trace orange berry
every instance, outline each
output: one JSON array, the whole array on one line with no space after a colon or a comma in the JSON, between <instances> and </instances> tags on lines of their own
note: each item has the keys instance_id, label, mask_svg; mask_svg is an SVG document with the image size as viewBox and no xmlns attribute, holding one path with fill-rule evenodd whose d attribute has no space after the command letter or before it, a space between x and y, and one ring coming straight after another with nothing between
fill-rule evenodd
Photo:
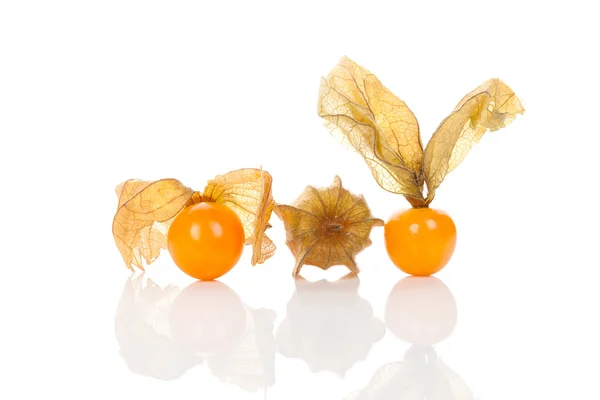
<instances>
[{"instance_id":1,"label":"orange berry","mask_svg":"<svg viewBox=\"0 0 600 400\"><path fill-rule=\"evenodd\" d=\"M413 208L408 210L394 214L386 224L384 229L386 249L392 261L398 268L406 273L417 276L428 276L436 273L442 269L450 259L456 246L456 228L453 221L448 215L441 211L428 208Z\"/></svg>"},{"instance_id":2,"label":"orange berry","mask_svg":"<svg viewBox=\"0 0 600 400\"><path fill-rule=\"evenodd\" d=\"M185 273L192 277L202 280L213 280L225 274L233 268L241 256L244 244L244 231L242 223L238 216L231 209L216 203L202 202L190 206L183 210L176 216L169 229L167 239L169 252L176 265Z\"/></svg>"}]
</instances>

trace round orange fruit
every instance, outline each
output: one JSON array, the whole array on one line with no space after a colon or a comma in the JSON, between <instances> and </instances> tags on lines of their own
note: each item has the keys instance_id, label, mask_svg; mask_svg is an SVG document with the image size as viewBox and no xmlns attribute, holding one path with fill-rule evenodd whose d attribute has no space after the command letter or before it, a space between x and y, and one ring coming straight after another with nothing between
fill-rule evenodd
<instances>
[{"instance_id":1,"label":"round orange fruit","mask_svg":"<svg viewBox=\"0 0 600 400\"><path fill-rule=\"evenodd\" d=\"M232 269L240 259L244 244L244 229L241 221L237 214L227 207L216 203L202 202L187 207L176 216L169 229L167 239L169 252L176 265L187 275L200 280L213 280L223 275Z\"/></svg>"},{"instance_id":2,"label":"round orange fruit","mask_svg":"<svg viewBox=\"0 0 600 400\"><path fill-rule=\"evenodd\" d=\"M446 266L454 251L456 243L456 228L452 219L444 212L429 208L412 208L393 215L385 225L384 230L386 249L393 263L401 270L408 274L418 276L428 276L436 273Z\"/></svg>"}]
</instances>

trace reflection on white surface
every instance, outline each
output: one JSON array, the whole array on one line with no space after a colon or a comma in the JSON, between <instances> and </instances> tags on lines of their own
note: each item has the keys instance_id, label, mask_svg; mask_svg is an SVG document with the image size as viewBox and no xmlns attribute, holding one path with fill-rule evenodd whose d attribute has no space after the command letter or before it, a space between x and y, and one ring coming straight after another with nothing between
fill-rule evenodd
<instances>
[{"instance_id":1,"label":"reflection on white surface","mask_svg":"<svg viewBox=\"0 0 600 400\"><path fill-rule=\"evenodd\" d=\"M325 370L334 372L343 377L355 362L365 359L374 343L380 340L385 332L385 327L381 320L374 317L371 305L358 295L359 279L353 274L334 282L325 281L310 282L300 278L296 280L296 290L287 305L287 315L278 328L276 337L280 353L286 357L302 359L313 372Z\"/></svg>"},{"instance_id":2,"label":"reflection on white surface","mask_svg":"<svg viewBox=\"0 0 600 400\"><path fill-rule=\"evenodd\" d=\"M150 280L143 287L143 274L135 278L127 278L117 310L115 321L116 338L120 346L120 354L131 371L138 374L165 380L175 379L181 376L190 368L202 362L201 358L182 349L173 338L169 323L169 311L172 303L181 291L178 287L170 286L162 289Z\"/></svg>"},{"instance_id":3,"label":"reflection on white surface","mask_svg":"<svg viewBox=\"0 0 600 400\"><path fill-rule=\"evenodd\" d=\"M474 396L460 376L441 361L432 345L449 338L454 329L457 317L457 308L453 295L445 284L435 277L418 278L408 277L400 281L392 290L388 298L385 316L387 326L395 335L413 344L406 352L402 360L384 365L377 370L368 385L362 390L353 393L345 400L389 400L393 399L428 400L473 400Z\"/></svg>"},{"instance_id":4,"label":"reflection on white surface","mask_svg":"<svg viewBox=\"0 0 600 400\"><path fill-rule=\"evenodd\" d=\"M274 363L276 348L273 332L273 324L276 316L273 311L262 309L255 310L245 306L235 291L220 282L194 282L183 290L173 286L162 289L149 279L143 285L143 274L136 278L128 277L118 308L115 321L116 336L120 346L120 354L132 372L165 380L178 378L194 366L206 361L212 373L223 381L230 382L248 391L256 391L274 385Z\"/></svg>"},{"instance_id":5,"label":"reflection on white surface","mask_svg":"<svg viewBox=\"0 0 600 400\"><path fill-rule=\"evenodd\" d=\"M402 361L387 364L378 369L369 383L364 389L347 397L346 400L390 400L394 399L419 400L474 400L474 396L461 378L439 359L433 347L414 345L409 348Z\"/></svg>"},{"instance_id":6,"label":"reflection on white surface","mask_svg":"<svg viewBox=\"0 0 600 400\"><path fill-rule=\"evenodd\" d=\"M408 343L423 345L434 345L448 338L455 328L457 319L457 307L455 299L448 287L440 280L434 277L419 277L409 276L399 281L393 288L388 296L384 318L387 326L393 334Z\"/></svg>"}]
</instances>

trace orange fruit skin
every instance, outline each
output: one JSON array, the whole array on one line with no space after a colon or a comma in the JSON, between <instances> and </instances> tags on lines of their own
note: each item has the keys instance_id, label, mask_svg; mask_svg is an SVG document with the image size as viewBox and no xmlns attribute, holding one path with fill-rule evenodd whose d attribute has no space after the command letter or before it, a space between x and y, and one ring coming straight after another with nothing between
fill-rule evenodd
<instances>
[{"instance_id":1,"label":"orange fruit skin","mask_svg":"<svg viewBox=\"0 0 600 400\"><path fill-rule=\"evenodd\" d=\"M192 277L201 280L213 280L223 275L232 269L240 259L243 249L245 236L242 223L238 216L231 209L216 203L202 202L190 206L180 212L173 221L167 235L168 250L174 262L183 272Z\"/></svg>"},{"instance_id":2,"label":"orange fruit skin","mask_svg":"<svg viewBox=\"0 0 600 400\"><path fill-rule=\"evenodd\" d=\"M387 252L392 261L399 269L408 274L416 276L428 276L436 273L446 266L454 251L456 243L456 228L452 218L442 211L429 208L414 208L394 214L384 226L385 243Z\"/></svg>"}]
</instances>

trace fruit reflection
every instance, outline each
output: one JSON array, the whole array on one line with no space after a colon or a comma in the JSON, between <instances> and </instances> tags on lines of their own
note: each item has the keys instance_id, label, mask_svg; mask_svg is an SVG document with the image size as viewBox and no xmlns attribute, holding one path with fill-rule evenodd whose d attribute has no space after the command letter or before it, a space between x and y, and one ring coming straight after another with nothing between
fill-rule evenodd
<instances>
[{"instance_id":1,"label":"fruit reflection","mask_svg":"<svg viewBox=\"0 0 600 400\"><path fill-rule=\"evenodd\" d=\"M182 291L172 305L170 315L170 324L175 340L187 350L197 355L208 356L221 353L238 345L245 331L247 323L246 318L246 308L237 294L229 287L218 281L207 282L199 281L190 285Z\"/></svg>"},{"instance_id":2,"label":"fruit reflection","mask_svg":"<svg viewBox=\"0 0 600 400\"><path fill-rule=\"evenodd\" d=\"M412 344L405 353L402 360L384 365L378 369L366 387L351 394L344 400L384 400L401 399L424 400L475 400L474 396L461 377L444 363L438 356L433 345L449 338L456 325L457 315L456 303L451 292L445 284L435 277L407 277L396 284L388 298L385 314L385 320L388 327L393 334Z\"/></svg>"},{"instance_id":3,"label":"fruit reflection","mask_svg":"<svg viewBox=\"0 0 600 400\"><path fill-rule=\"evenodd\" d=\"M273 332L276 315L272 310L262 309L252 309L247 306L249 324L238 346L228 351L215 356L208 358L208 364L213 374L221 380L226 382L230 382L247 391L253 392L273 386L275 382L275 360L276 346Z\"/></svg>"},{"instance_id":4,"label":"fruit reflection","mask_svg":"<svg viewBox=\"0 0 600 400\"><path fill-rule=\"evenodd\" d=\"M138 374L165 380L178 378L190 369L206 361L211 372L222 381L231 383L247 391L257 391L272 386L275 381L275 356L276 346L273 334L273 326L276 316L274 311L247 307L233 289L220 282L194 282L183 290L173 286L162 288L147 279L143 286L143 274L135 278L129 277L124 288L115 319L116 336L120 346L120 354L131 371Z\"/></svg>"},{"instance_id":5,"label":"fruit reflection","mask_svg":"<svg viewBox=\"0 0 600 400\"><path fill-rule=\"evenodd\" d=\"M358 295L359 280L355 274L350 274L344 278L334 282L322 281L310 282L298 277L296 281L296 290L287 305L287 315L278 328L276 338L280 353L286 357L302 359L314 373L325 370L334 372L342 376L358 361L365 359L374 343L380 340L385 332L385 326L381 321L373 316L373 310L369 303Z\"/></svg>"},{"instance_id":6,"label":"fruit reflection","mask_svg":"<svg viewBox=\"0 0 600 400\"><path fill-rule=\"evenodd\" d=\"M400 399L423 400L475 400L474 396L460 376L441 361L432 346L425 346L413 345L407 351L402 361L386 364L377 370L371 380L365 388L348 396L345 400L395 400Z\"/></svg>"},{"instance_id":7,"label":"fruit reflection","mask_svg":"<svg viewBox=\"0 0 600 400\"><path fill-rule=\"evenodd\" d=\"M456 325L457 315L457 308L455 300L450 290L442 281L434 277L423 278L410 276L399 281L394 287L388 297L385 312L385 321L391 332L401 339L409 343L424 345L433 345L446 339L450 336Z\"/></svg>"},{"instance_id":8,"label":"fruit reflection","mask_svg":"<svg viewBox=\"0 0 600 400\"><path fill-rule=\"evenodd\" d=\"M164 380L176 379L181 376L189 369L201 363L202 359L182 349L174 340L169 323L169 311L172 303L180 292L179 288L172 286L161 288L148 279L144 287L143 282L143 274L135 278L129 277L126 281L118 307L115 319L115 328L116 338L120 346L120 354L131 371L138 374Z\"/></svg>"}]
</instances>

